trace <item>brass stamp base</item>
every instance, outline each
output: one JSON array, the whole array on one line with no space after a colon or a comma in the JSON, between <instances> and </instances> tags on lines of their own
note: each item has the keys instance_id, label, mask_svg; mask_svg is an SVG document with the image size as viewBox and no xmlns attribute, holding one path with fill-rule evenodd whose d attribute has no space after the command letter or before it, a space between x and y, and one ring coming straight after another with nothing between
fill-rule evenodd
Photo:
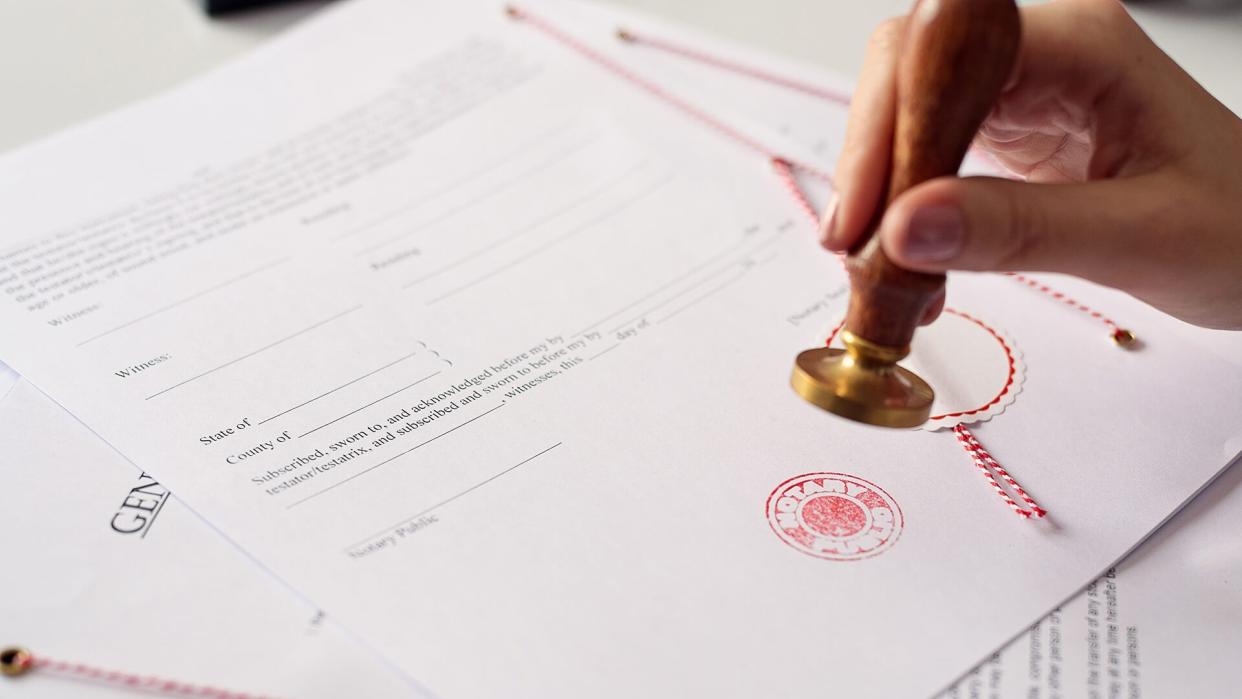
<instances>
[{"instance_id":1,"label":"brass stamp base","mask_svg":"<svg viewBox=\"0 0 1242 699\"><path fill-rule=\"evenodd\" d=\"M845 332L843 336L848 349L817 348L804 351L797 356L790 384L802 398L823 409L845 418L872 425L899 428L917 427L929 419L934 393L933 389L916 374L897 365L896 360L905 355L907 351L881 348Z\"/></svg>"}]
</instances>

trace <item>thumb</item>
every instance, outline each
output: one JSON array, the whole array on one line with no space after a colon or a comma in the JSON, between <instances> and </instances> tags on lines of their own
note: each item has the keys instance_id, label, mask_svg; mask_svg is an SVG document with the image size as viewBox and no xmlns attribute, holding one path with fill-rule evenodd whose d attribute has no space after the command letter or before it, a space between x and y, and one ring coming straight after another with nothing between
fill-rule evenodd
<instances>
[{"instance_id":1,"label":"thumb","mask_svg":"<svg viewBox=\"0 0 1242 699\"><path fill-rule=\"evenodd\" d=\"M884 251L900 266L923 271L966 270L1063 272L1123 288L1167 257L1169 238L1163 232L1174 228L1170 188L1153 175L1073 184L1038 184L991 178L944 178L928 181L902 194L887 209L878 231Z\"/></svg>"}]
</instances>

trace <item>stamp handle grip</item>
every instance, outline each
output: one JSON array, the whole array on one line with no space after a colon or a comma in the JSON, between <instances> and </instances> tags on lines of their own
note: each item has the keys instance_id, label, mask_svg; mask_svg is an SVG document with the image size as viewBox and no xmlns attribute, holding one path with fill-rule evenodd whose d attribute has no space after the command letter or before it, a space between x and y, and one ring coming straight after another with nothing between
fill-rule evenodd
<instances>
[{"instance_id":1,"label":"stamp handle grip","mask_svg":"<svg viewBox=\"0 0 1242 699\"><path fill-rule=\"evenodd\" d=\"M911 271L897 266L884 253L875 232L887 206L905 191L929 179L956 174L976 132L996 101L1014 65L1020 38L1020 20L1014 0L918 0L907 20L897 68L897 110L885 203L878 209L865 235L845 259L852 289L844 329L875 344L895 348L907 348L922 316L945 284L945 275Z\"/></svg>"}]
</instances>

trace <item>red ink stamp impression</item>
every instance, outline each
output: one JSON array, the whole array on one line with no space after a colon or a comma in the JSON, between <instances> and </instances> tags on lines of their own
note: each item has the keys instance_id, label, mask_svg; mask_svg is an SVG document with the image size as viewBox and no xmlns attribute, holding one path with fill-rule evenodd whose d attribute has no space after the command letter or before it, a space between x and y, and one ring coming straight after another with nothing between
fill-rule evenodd
<instances>
[{"instance_id":1,"label":"red ink stamp impression","mask_svg":"<svg viewBox=\"0 0 1242 699\"><path fill-rule=\"evenodd\" d=\"M904 522L900 508L890 495L877 485L852 475L840 473L820 472L796 476L779 485L767 499L766 512L770 526L782 541L803 553L831 560L857 560L874 556L892 547L900 535Z\"/></svg>"}]
</instances>

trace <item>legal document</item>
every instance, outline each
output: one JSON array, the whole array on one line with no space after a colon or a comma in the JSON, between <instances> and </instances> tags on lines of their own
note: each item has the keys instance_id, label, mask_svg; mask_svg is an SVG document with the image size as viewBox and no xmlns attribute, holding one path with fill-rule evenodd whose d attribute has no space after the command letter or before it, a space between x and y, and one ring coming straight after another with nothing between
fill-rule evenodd
<instances>
[{"instance_id":1,"label":"legal document","mask_svg":"<svg viewBox=\"0 0 1242 699\"><path fill-rule=\"evenodd\" d=\"M1225 697L1236 693L1238 673L1236 660L1242 653L1242 606L1236 584L1242 577L1242 555L1235 536L1242 526L1242 470L1235 465L1122 563L1091 584L1081 594L1052 612L1004 649L988 659L943 695L947 699L981 696L1010 697L1084 697L1141 696L1164 697Z\"/></svg>"},{"instance_id":2,"label":"legal document","mask_svg":"<svg viewBox=\"0 0 1242 699\"><path fill-rule=\"evenodd\" d=\"M429 691L441 696L796 696L831 690L858 697L935 693L1119 559L1242 450L1242 416L1240 372L1181 337L1161 314L1120 296L1081 289L1143 334L1143 350L1129 353L1100 342L1095 327L1006 278L961 275L950 291L958 329L920 348L921 368L954 401L944 413L976 413L976 433L1052 514L1029 522L1003 508L948 430L887 431L836 420L801 402L786 386L793 354L825 341L845 310L846 278L767 161L596 64L584 51L493 5L364 0L340 5L247 58L181 89L0 160L0 289L0 356L263 565ZM1003 401L969 405L997 365ZM952 362L964 347L990 368L979 372Z\"/></svg>"}]
</instances>

